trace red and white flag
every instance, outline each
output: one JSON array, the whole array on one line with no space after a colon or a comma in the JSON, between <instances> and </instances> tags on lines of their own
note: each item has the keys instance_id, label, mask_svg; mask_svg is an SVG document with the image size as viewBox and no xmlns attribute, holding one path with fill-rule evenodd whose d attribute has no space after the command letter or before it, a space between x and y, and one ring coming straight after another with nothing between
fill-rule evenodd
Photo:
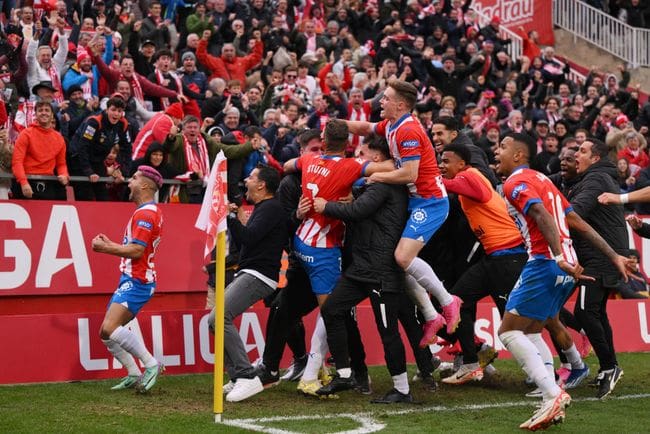
<instances>
[{"instance_id":1,"label":"red and white flag","mask_svg":"<svg viewBox=\"0 0 650 434\"><path fill-rule=\"evenodd\" d=\"M204 259L208 260L211 253L215 246L215 242L217 234L227 230L226 217L228 213L227 190L227 159L221 150L215 160L209 176L207 188L204 196L202 205L196 222L195 227L207 233L204 255Z\"/></svg>"}]
</instances>

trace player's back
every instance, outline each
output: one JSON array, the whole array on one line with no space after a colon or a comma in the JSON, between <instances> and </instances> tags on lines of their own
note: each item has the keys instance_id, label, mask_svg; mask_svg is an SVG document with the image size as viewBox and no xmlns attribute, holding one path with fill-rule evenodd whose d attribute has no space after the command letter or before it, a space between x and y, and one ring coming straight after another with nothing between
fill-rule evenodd
<instances>
[{"instance_id":1,"label":"player's back","mask_svg":"<svg viewBox=\"0 0 650 434\"><path fill-rule=\"evenodd\" d=\"M134 243L143 246L145 249L141 257L136 259L122 258L120 265L121 272L144 283L152 283L156 281L155 262L155 254L161 239L162 233L163 218L161 209L154 203L148 203L140 206L133 214L126 228L123 241L123 245Z\"/></svg>"},{"instance_id":2,"label":"player's back","mask_svg":"<svg viewBox=\"0 0 650 434\"><path fill-rule=\"evenodd\" d=\"M509 176L504 185L504 192L507 199L515 208L525 216L530 236L530 255L535 256L540 256L551 259L553 255L547 242L534 219L529 214L530 207L536 203L541 203L552 218L559 234L563 254L566 260L572 263L577 263L576 255L573 249L567 222L566 215L573 208L548 177L541 173L528 168L519 168Z\"/></svg>"},{"instance_id":3,"label":"player's back","mask_svg":"<svg viewBox=\"0 0 650 434\"><path fill-rule=\"evenodd\" d=\"M318 197L330 201L337 201L349 195L353 183L363 175L363 170L367 164L356 159L335 156L306 154L300 157L295 166L302 171L302 195L311 199ZM297 230L297 235L305 244L315 247L333 247L341 245L344 231L344 224L339 220L316 213L312 208L307 214L304 220Z\"/></svg>"}]
</instances>

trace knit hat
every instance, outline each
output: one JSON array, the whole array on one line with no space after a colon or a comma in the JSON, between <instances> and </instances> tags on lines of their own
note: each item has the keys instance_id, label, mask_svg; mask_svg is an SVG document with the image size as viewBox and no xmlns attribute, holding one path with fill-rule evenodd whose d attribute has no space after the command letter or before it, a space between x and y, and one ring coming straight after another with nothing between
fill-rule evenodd
<instances>
[{"instance_id":1,"label":"knit hat","mask_svg":"<svg viewBox=\"0 0 650 434\"><path fill-rule=\"evenodd\" d=\"M501 24L501 20L499 16L495 15L491 18L490 24Z\"/></svg>"},{"instance_id":2,"label":"knit hat","mask_svg":"<svg viewBox=\"0 0 650 434\"><path fill-rule=\"evenodd\" d=\"M190 51L187 51L182 55L181 60L183 63L186 59L190 58L196 62L196 57L194 53Z\"/></svg>"},{"instance_id":3,"label":"knit hat","mask_svg":"<svg viewBox=\"0 0 650 434\"><path fill-rule=\"evenodd\" d=\"M624 125L628 123L629 121L628 117L624 114L619 114L616 118L614 124L619 128Z\"/></svg>"},{"instance_id":4,"label":"knit hat","mask_svg":"<svg viewBox=\"0 0 650 434\"><path fill-rule=\"evenodd\" d=\"M90 59L90 56L86 49L82 47L78 47L77 52L77 62L78 64L84 60L86 59Z\"/></svg>"},{"instance_id":5,"label":"knit hat","mask_svg":"<svg viewBox=\"0 0 650 434\"><path fill-rule=\"evenodd\" d=\"M150 166L146 165L140 165L137 170L144 176L155 182L159 189L163 184L163 179L161 174L154 168Z\"/></svg>"},{"instance_id":6,"label":"knit hat","mask_svg":"<svg viewBox=\"0 0 650 434\"><path fill-rule=\"evenodd\" d=\"M184 115L182 104L178 102L172 104L165 110L165 114L177 119L183 119Z\"/></svg>"},{"instance_id":7,"label":"knit hat","mask_svg":"<svg viewBox=\"0 0 650 434\"><path fill-rule=\"evenodd\" d=\"M491 122L487 124L485 130L487 131L485 132L492 130L490 129L495 129L500 130L498 123L494 122Z\"/></svg>"}]
</instances>

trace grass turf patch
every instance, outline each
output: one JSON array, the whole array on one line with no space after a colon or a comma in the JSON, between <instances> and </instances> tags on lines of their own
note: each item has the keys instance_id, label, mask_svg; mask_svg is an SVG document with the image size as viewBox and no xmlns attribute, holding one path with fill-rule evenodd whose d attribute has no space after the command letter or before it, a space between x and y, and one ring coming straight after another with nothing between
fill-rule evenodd
<instances>
[{"instance_id":1,"label":"grass turf patch","mask_svg":"<svg viewBox=\"0 0 650 434\"><path fill-rule=\"evenodd\" d=\"M393 386L385 367L371 367L373 396L366 396L350 391L341 393L338 399L321 400L302 396L296 391L296 383L282 383L240 403L225 403L224 420L255 419L249 423L268 428L298 432L335 432L358 429L361 425L360 417L376 428L383 426L382 432L409 433L440 431L458 432L479 431L489 432L518 431L518 425L531 415L538 401L522 396L531 388L523 384L524 375L513 360L496 361L498 374L483 381L462 386L441 385L436 393L429 392L418 383L410 383L417 405L377 405L369 403L370 399L380 396ZM129 432L213 432L236 433L248 431L240 427L213 424L212 405L212 375L196 375L162 376L150 394L141 395L131 391L112 391L108 389L119 380L0 387L0 432L6 432ZM562 432L644 432L647 428L647 412L650 405L650 380L648 376L650 354L619 354L619 362L626 372L610 398L604 401L594 401L595 389L583 385L571 391L574 402L567 412L567 421L561 427ZM596 376L597 360L591 356L587 361L593 370L589 380ZM303 417L298 420L273 420L279 418ZM409 377L416 369L410 366ZM260 422L260 418L271 419Z\"/></svg>"}]
</instances>

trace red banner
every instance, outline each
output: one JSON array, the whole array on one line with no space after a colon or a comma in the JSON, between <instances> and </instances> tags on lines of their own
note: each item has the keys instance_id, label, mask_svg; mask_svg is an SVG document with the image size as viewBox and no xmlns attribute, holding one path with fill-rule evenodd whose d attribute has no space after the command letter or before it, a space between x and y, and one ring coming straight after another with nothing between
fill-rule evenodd
<instances>
[{"instance_id":1,"label":"red banner","mask_svg":"<svg viewBox=\"0 0 650 434\"><path fill-rule=\"evenodd\" d=\"M87 314L29 315L0 316L0 341L7 350L0 359L0 384L84 380L121 377L125 371L109 354L97 335L104 314ZM203 310L151 312L144 310L129 327L142 336L147 347L166 367L169 374L212 372L213 359L213 336L208 333L207 312ZM611 300L608 309L617 351L650 351L650 301ZM254 308L244 313L237 321L241 335L249 349L249 358L254 361L264 350L264 333L268 310L263 308ZM370 365L384 365L383 351L371 310L368 305L361 305L358 310L359 325L367 356L366 362ZM475 329L476 335L501 351L500 358L508 357L497 337L497 331L500 324L498 310L490 303L480 303ZM313 328L315 317L313 313L305 320L308 338ZM450 358L440 347L432 346L445 361ZM290 354L286 352L281 367L286 367L290 360ZM411 350L405 340L409 362L413 361Z\"/></svg>"},{"instance_id":2,"label":"red banner","mask_svg":"<svg viewBox=\"0 0 650 434\"><path fill-rule=\"evenodd\" d=\"M501 24L511 30L516 32L520 25L524 27L525 33L533 30L538 31L540 38L540 44L545 45L554 45L554 39L552 17L552 1L548 0L479 0L473 2L471 6L474 10L490 17L497 16L501 19Z\"/></svg>"},{"instance_id":3,"label":"red banner","mask_svg":"<svg viewBox=\"0 0 650 434\"><path fill-rule=\"evenodd\" d=\"M119 276L119 257L92 252L91 239L99 233L104 233L111 239L118 242L122 239L126 225L135 208L133 203L99 202L1 201L0 206L0 295L94 294L101 293L110 294L115 290ZM202 271L203 261L202 257L205 235L193 226L200 208L196 205L162 204L164 223L162 240L156 259L158 279L157 292L182 292L205 291L207 277Z\"/></svg>"}]
</instances>

